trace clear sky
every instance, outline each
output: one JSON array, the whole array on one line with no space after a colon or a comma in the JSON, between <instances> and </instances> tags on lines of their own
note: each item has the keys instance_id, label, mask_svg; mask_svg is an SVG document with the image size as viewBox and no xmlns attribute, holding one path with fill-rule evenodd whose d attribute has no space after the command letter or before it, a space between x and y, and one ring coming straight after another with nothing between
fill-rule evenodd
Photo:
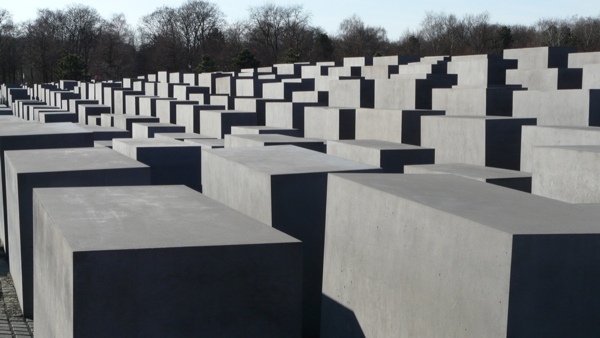
<instances>
[{"instance_id":1,"label":"clear sky","mask_svg":"<svg viewBox=\"0 0 600 338\"><path fill-rule=\"evenodd\" d=\"M466 14L478 14L486 11L490 13L492 22L507 24L532 24L540 18L565 18L573 16L600 16L600 0L573 0L569 1L549 0L436 0L420 1L384 0L306 0L302 1L282 0L272 2L283 5L296 4L303 4L304 8L312 14L312 25L321 27L329 33L336 33L340 22L353 14L357 14L367 25L384 27L387 31L389 39L395 40L407 29L416 30L427 11L442 11L460 16ZM13 19L17 22L34 19L38 8L63 9L67 4L78 3L94 7L103 17L108 18L113 14L123 13L131 25L135 26L141 17L166 4L172 7L178 7L185 0L103 0L95 1L83 0L79 1L65 0L0 0L0 7L9 10L13 15ZM226 15L228 21L247 18L249 6L258 6L270 1L260 0L213 0Z\"/></svg>"}]
</instances>

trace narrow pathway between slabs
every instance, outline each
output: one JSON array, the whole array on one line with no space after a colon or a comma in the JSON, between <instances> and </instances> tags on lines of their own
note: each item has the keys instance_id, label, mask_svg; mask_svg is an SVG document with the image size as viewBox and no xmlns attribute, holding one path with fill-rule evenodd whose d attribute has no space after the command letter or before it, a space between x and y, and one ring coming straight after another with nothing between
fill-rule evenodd
<instances>
[{"instance_id":1,"label":"narrow pathway between slabs","mask_svg":"<svg viewBox=\"0 0 600 338\"><path fill-rule=\"evenodd\" d=\"M0 338L29 337L33 337L33 321L29 319L25 319L20 308L13 282L9 272L9 268L2 244L0 242Z\"/></svg>"}]
</instances>

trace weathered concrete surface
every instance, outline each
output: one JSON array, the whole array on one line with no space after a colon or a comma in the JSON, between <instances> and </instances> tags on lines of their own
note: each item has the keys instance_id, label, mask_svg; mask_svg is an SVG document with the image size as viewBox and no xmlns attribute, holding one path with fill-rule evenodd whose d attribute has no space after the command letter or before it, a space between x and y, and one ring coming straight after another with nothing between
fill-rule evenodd
<instances>
[{"instance_id":1,"label":"weathered concrete surface","mask_svg":"<svg viewBox=\"0 0 600 338\"><path fill-rule=\"evenodd\" d=\"M356 110L356 124L355 139L377 139L386 141L417 145L421 145L421 116L438 115L444 115L444 111L430 110L407 110L385 109L367 109L361 108Z\"/></svg>"},{"instance_id":2,"label":"weathered concrete surface","mask_svg":"<svg viewBox=\"0 0 600 338\"><path fill-rule=\"evenodd\" d=\"M180 133L158 133L154 134L155 138L159 138L173 139L177 140L182 141L186 139L214 139L214 137L212 137L200 134L179 132Z\"/></svg>"},{"instance_id":3,"label":"weathered concrete surface","mask_svg":"<svg viewBox=\"0 0 600 338\"><path fill-rule=\"evenodd\" d=\"M330 140L335 140L354 139L356 126L356 109L349 108L325 107L306 107L304 114L304 137L311 138L318 138Z\"/></svg>"},{"instance_id":4,"label":"weathered concrete surface","mask_svg":"<svg viewBox=\"0 0 600 338\"><path fill-rule=\"evenodd\" d=\"M5 151L8 242L11 243L9 259L10 270L24 316L31 319L34 312L33 277L33 246L32 194L34 188L45 187L57 187L131 185L150 185L150 167L106 148L73 148L71 149L53 149Z\"/></svg>"},{"instance_id":5,"label":"weathered concrete surface","mask_svg":"<svg viewBox=\"0 0 600 338\"><path fill-rule=\"evenodd\" d=\"M600 89L572 89L574 90L546 91L518 91L514 93L513 100L513 117L532 117L536 118L539 125L585 126L600 126Z\"/></svg>"},{"instance_id":6,"label":"weathered concrete surface","mask_svg":"<svg viewBox=\"0 0 600 338\"><path fill-rule=\"evenodd\" d=\"M231 110L204 110L200 115L200 134L217 138L222 139L225 134L231 134L231 126L239 126L256 125L256 113L252 112L237 111Z\"/></svg>"},{"instance_id":7,"label":"weathered concrete surface","mask_svg":"<svg viewBox=\"0 0 600 338\"><path fill-rule=\"evenodd\" d=\"M600 172L598 168L600 164L600 145L575 145L573 146L533 146L532 167L533 178L532 183L532 193L538 195L570 203L600 203Z\"/></svg>"},{"instance_id":8,"label":"weathered concrete surface","mask_svg":"<svg viewBox=\"0 0 600 338\"><path fill-rule=\"evenodd\" d=\"M225 110L225 106L201 105L196 105L180 104L176 106L176 124L182 126L186 127L186 132L191 133L200 133L200 115L202 110Z\"/></svg>"},{"instance_id":9,"label":"weathered concrete surface","mask_svg":"<svg viewBox=\"0 0 600 338\"><path fill-rule=\"evenodd\" d=\"M265 126L231 126L231 135L240 134L277 134L298 137L300 137L300 133L299 130L290 128L284 128Z\"/></svg>"},{"instance_id":10,"label":"weathered concrete surface","mask_svg":"<svg viewBox=\"0 0 600 338\"><path fill-rule=\"evenodd\" d=\"M67 338L78 337L138 336L144 337L192 336L232 337L239 336L272 337L301 337L301 243L293 238L230 209L194 191L181 186L148 186L144 187L119 187L52 189L36 189L34 193L34 241L41 244L34 248L36 334Z\"/></svg>"},{"instance_id":11,"label":"weathered concrete surface","mask_svg":"<svg viewBox=\"0 0 600 338\"><path fill-rule=\"evenodd\" d=\"M303 241L303 336L317 336L320 328L321 292L325 210L327 179L327 172L379 172L379 168L293 146L273 146L267 147L233 148L202 150L202 172L203 194Z\"/></svg>"},{"instance_id":12,"label":"weathered concrete surface","mask_svg":"<svg viewBox=\"0 0 600 338\"><path fill-rule=\"evenodd\" d=\"M500 87L492 87L488 88L454 87L450 89L433 89L432 100L432 108L438 110L446 111L446 115L462 115L485 116L512 116L513 110L513 96L515 91L522 90L519 86L504 86Z\"/></svg>"},{"instance_id":13,"label":"weathered concrete surface","mask_svg":"<svg viewBox=\"0 0 600 338\"><path fill-rule=\"evenodd\" d=\"M133 123L132 128L132 138L154 138L155 133L161 132L166 133L170 133L185 132L185 127L183 126L167 123L159 123L155 122L145 123L139 122L141 123Z\"/></svg>"},{"instance_id":14,"label":"weathered concrete surface","mask_svg":"<svg viewBox=\"0 0 600 338\"><path fill-rule=\"evenodd\" d=\"M4 245L5 252L9 254L10 244L7 240L6 190L2 187L6 187L5 178L5 173L4 152L8 150L42 149L59 148L93 147L93 137L92 133L78 126L71 123L56 123L44 124L32 122L9 122L5 118L0 125L0 188L2 188L2 203L0 203L0 222L2 222L0 229L0 240Z\"/></svg>"},{"instance_id":15,"label":"weathered concrete surface","mask_svg":"<svg viewBox=\"0 0 600 338\"><path fill-rule=\"evenodd\" d=\"M577 47L539 47L535 48L506 49L502 52L505 59L514 59L518 60L518 69L534 69L557 68L567 68L568 62L569 54L577 52Z\"/></svg>"},{"instance_id":16,"label":"weathered concrete surface","mask_svg":"<svg viewBox=\"0 0 600 338\"><path fill-rule=\"evenodd\" d=\"M120 129L129 130L127 131L132 131L132 127L133 123L143 123L156 122L156 123L160 122L159 118L155 117L139 115L119 115L111 114L113 121L114 127Z\"/></svg>"},{"instance_id":17,"label":"weathered concrete surface","mask_svg":"<svg viewBox=\"0 0 600 338\"><path fill-rule=\"evenodd\" d=\"M151 180L153 185L183 184L198 191L202 191L201 182L201 146L170 139L143 139L137 138L135 139L113 139L113 150L149 166L151 170Z\"/></svg>"},{"instance_id":18,"label":"weathered concrete surface","mask_svg":"<svg viewBox=\"0 0 600 338\"><path fill-rule=\"evenodd\" d=\"M532 172L532 168L533 146L549 146L572 145L600 145L600 127L594 127L555 126L523 126L522 130L521 147L521 171Z\"/></svg>"},{"instance_id":19,"label":"weathered concrete surface","mask_svg":"<svg viewBox=\"0 0 600 338\"><path fill-rule=\"evenodd\" d=\"M324 153L326 148L324 140L304 138L275 134L239 134L235 135L225 135L225 148L252 147L262 146L293 145L299 147Z\"/></svg>"},{"instance_id":20,"label":"weathered concrete surface","mask_svg":"<svg viewBox=\"0 0 600 338\"><path fill-rule=\"evenodd\" d=\"M417 146L378 140L342 140L338 141L327 141L327 154L382 168L384 173L404 173L404 165L417 164L433 164L435 160L435 150L431 148L425 148Z\"/></svg>"},{"instance_id":21,"label":"weathered concrete surface","mask_svg":"<svg viewBox=\"0 0 600 338\"><path fill-rule=\"evenodd\" d=\"M462 163L516 170L520 169L521 127L527 125L535 125L536 120L532 118L521 118L478 116L422 116L421 121L421 146L435 148L435 163Z\"/></svg>"},{"instance_id":22,"label":"weathered concrete surface","mask_svg":"<svg viewBox=\"0 0 600 338\"><path fill-rule=\"evenodd\" d=\"M336 174L329 177L325 245L323 291L324 303L321 336L326 337L503 337L592 336L600 334L597 322L600 318L599 289L588 287L600 282L600 276L596 271L600 261L600 228L597 221L597 213L587 213L565 203L452 175L387 174L383 175Z\"/></svg>"},{"instance_id":23,"label":"weathered concrete surface","mask_svg":"<svg viewBox=\"0 0 600 338\"><path fill-rule=\"evenodd\" d=\"M217 149L224 148L224 139L210 139L190 138L186 138L183 143L188 143L194 145L200 146L203 149Z\"/></svg>"},{"instance_id":24,"label":"weathered concrete surface","mask_svg":"<svg viewBox=\"0 0 600 338\"><path fill-rule=\"evenodd\" d=\"M404 167L404 174L450 174L472 179L529 193L531 193L532 177L531 173L497 168L457 163L449 163L445 164L408 165Z\"/></svg>"}]
</instances>

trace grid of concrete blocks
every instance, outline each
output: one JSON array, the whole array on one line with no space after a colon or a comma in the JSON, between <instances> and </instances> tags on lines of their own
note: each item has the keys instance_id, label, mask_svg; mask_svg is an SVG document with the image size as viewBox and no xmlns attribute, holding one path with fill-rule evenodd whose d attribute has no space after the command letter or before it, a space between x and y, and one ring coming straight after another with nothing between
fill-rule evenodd
<instances>
[{"instance_id":1,"label":"grid of concrete blocks","mask_svg":"<svg viewBox=\"0 0 600 338\"><path fill-rule=\"evenodd\" d=\"M238 72L191 74L164 72L100 83L68 81L25 86L1 85L5 107L0 109L0 167L2 193L0 237L25 323L35 322L36 337L554 337L600 336L600 58L600 53L580 53L567 46L505 50L502 55L350 57L340 62L281 64Z\"/></svg>"}]
</instances>

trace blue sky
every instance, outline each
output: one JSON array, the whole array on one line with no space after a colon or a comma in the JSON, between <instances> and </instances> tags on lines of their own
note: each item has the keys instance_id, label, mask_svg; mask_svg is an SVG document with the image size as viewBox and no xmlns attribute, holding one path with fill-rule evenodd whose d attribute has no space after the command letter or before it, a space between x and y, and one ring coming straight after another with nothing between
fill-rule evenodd
<instances>
[{"instance_id":1,"label":"blue sky","mask_svg":"<svg viewBox=\"0 0 600 338\"><path fill-rule=\"evenodd\" d=\"M511 24L531 24L540 18L566 18L574 15L583 16L600 16L600 2L596 0L579 0L565 1L549 0L545 1L535 0L437 0L430 1L369 0L343 0L339 1L319 0L305 0L303 1L273 1L274 3L284 5L301 3L312 15L312 23L330 33L336 33L340 22L353 14L357 14L367 25L382 26L387 30L389 39L396 39L407 29L416 30L427 11L443 11L460 16L467 14L478 14L486 11L490 13L492 22ZM108 18L113 14L120 13L125 14L129 23L135 26L139 18L150 13L156 8L166 4L173 7L180 5L185 0L108 0L94 1L84 0L80 1L64 0L1 0L0 7L10 11L15 21L22 21L35 18L37 8L60 9L71 3L80 3L96 8L103 17ZM247 7L260 5L269 1L259 0L213 0L227 16L228 21L247 18Z\"/></svg>"}]
</instances>

